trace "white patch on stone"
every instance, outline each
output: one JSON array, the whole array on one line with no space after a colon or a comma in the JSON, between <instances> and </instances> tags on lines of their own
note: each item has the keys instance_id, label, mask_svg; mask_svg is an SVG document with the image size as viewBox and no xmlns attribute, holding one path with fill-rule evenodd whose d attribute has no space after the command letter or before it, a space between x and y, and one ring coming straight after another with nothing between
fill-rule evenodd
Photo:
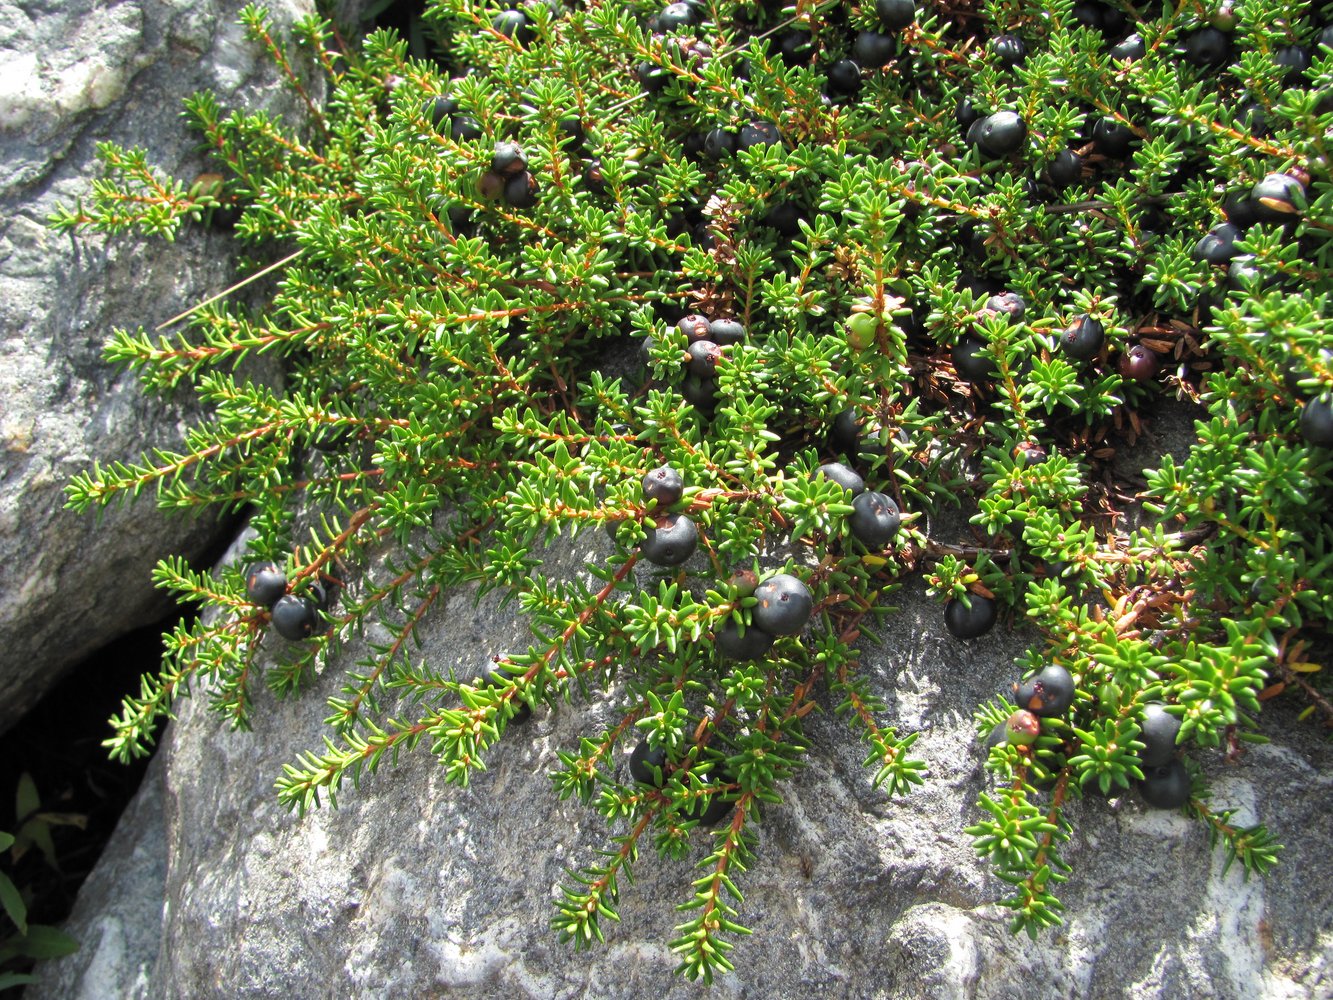
<instances>
[{"instance_id":1,"label":"white patch on stone","mask_svg":"<svg viewBox=\"0 0 1333 1000\"><path fill-rule=\"evenodd\" d=\"M36 53L7 50L0 57L0 129L15 129L25 124L39 102L36 94L38 61Z\"/></svg>"}]
</instances>

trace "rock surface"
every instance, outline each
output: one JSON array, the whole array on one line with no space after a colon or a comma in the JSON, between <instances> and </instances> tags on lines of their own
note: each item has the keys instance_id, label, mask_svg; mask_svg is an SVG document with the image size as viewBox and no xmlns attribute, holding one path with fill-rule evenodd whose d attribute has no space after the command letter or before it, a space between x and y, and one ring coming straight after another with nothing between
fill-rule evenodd
<instances>
[{"instance_id":1,"label":"rock surface","mask_svg":"<svg viewBox=\"0 0 1333 1000\"><path fill-rule=\"evenodd\" d=\"M1213 782L1214 802L1266 823L1287 849L1271 876L1248 880L1208 848L1205 830L1176 813L1149 811L1132 797L1073 805L1074 837L1064 850L1075 871L1062 892L1067 923L1035 942L1009 935L996 883L964 834L985 781L970 719L972 706L1009 686L1026 637L1003 629L965 645L944 633L939 607L910 587L881 628L884 645L864 648L864 666L896 725L923 731L915 750L932 770L926 786L896 801L871 788L862 746L831 711L808 716L811 760L764 816L757 861L742 879L741 920L757 932L736 944L736 974L720 978L711 995L743 997L1032 998L1083 997L1304 998L1333 991L1333 900L1320 888L1333 880L1332 752L1313 726L1296 723L1279 703L1261 717L1273 745L1252 748L1239 766L1195 750ZM695 872L645 850L622 897L622 922L605 925L608 942L582 955L559 943L547 925L564 868L587 864L609 837L602 819L573 802L558 802L547 777L560 750L609 720L609 705L575 702L512 730L467 790L449 786L424 745L339 795L340 806L297 817L276 804L272 783L284 764L321 745L324 698L337 693L342 680L330 670L301 699L277 704L260 693L252 733L231 733L199 697L185 703L163 746L168 859L162 936L148 995L199 998L397 996L684 998L707 992L672 975L675 962L666 946ZM420 655L435 668L475 669L490 655L528 641L511 611L459 591L430 619ZM606 553L600 538L552 549L547 569L573 573Z\"/></svg>"},{"instance_id":2,"label":"rock surface","mask_svg":"<svg viewBox=\"0 0 1333 1000\"><path fill-rule=\"evenodd\" d=\"M94 463L136 459L147 448L180 446L185 411L142 396L134 377L102 361L102 347L115 327L152 327L233 282L234 243L191 225L176 242L54 234L45 224L57 202L72 206L99 174L93 152L101 140L152 149L152 161L174 176L189 178L206 166L180 116L182 98L201 88L214 88L224 105L285 110L291 103L235 20L241 4L227 0L130 0L110 5L92 0L0 0L0 374L0 730L22 714L66 666L123 632L161 617L168 606L151 585L150 569L163 554L198 554L216 537L218 518L167 517L154 509L151 495L98 519L63 510L63 485ZM313 10L313 0L280 0L268 4L278 25Z\"/></svg>"}]
</instances>

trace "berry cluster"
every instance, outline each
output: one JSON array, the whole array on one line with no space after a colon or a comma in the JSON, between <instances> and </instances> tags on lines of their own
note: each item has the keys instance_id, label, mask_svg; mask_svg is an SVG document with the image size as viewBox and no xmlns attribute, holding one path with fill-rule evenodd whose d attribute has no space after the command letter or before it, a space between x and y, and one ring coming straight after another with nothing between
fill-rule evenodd
<instances>
[{"instance_id":1,"label":"berry cluster","mask_svg":"<svg viewBox=\"0 0 1333 1000\"><path fill-rule=\"evenodd\" d=\"M332 590L321 582L312 583L303 594L288 593L289 582L285 573L275 562L267 561L252 564L245 569L245 593L249 601L268 610L269 619L275 631L286 640L296 642L309 638L313 634L321 613L328 610L332 602Z\"/></svg>"}]
</instances>

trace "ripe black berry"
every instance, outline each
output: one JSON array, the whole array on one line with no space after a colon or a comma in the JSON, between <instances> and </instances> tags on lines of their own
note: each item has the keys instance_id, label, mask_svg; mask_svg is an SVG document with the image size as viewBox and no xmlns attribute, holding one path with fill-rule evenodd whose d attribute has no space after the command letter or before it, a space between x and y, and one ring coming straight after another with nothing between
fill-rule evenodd
<instances>
[{"instance_id":1,"label":"ripe black berry","mask_svg":"<svg viewBox=\"0 0 1333 1000\"><path fill-rule=\"evenodd\" d=\"M754 625L776 636L788 636L798 634L809 620L813 610L813 599L811 593L802 581L789 574L777 574L767 579L757 587L754 596L758 602L752 613Z\"/></svg>"},{"instance_id":2,"label":"ripe black berry","mask_svg":"<svg viewBox=\"0 0 1333 1000\"><path fill-rule=\"evenodd\" d=\"M694 24L695 19L694 10L688 3L679 2L670 4L663 9L656 17L656 30L663 33L671 33Z\"/></svg>"},{"instance_id":3,"label":"ripe black berry","mask_svg":"<svg viewBox=\"0 0 1333 1000\"><path fill-rule=\"evenodd\" d=\"M1027 137L1028 128L1026 123L1016 112L1005 110L996 112L974 121L968 130L967 139L985 155L995 158L1006 156L1015 152L1022 147Z\"/></svg>"},{"instance_id":4,"label":"ripe black berry","mask_svg":"<svg viewBox=\"0 0 1333 1000\"><path fill-rule=\"evenodd\" d=\"M1299 428L1303 438L1309 443L1321 447L1333 447L1333 394L1325 393L1306 403L1299 418Z\"/></svg>"},{"instance_id":5,"label":"ripe black berry","mask_svg":"<svg viewBox=\"0 0 1333 1000\"><path fill-rule=\"evenodd\" d=\"M839 484L856 496L864 492L865 486L863 478L851 468L840 462L822 464L815 472L816 478L821 476Z\"/></svg>"},{"instance_id":6,"label":"ripe black berry","mask_svg":"<svg viewBox=\"0 0 1333 1000\"><path fill-rule=\"evenodd\" d=\"M955 113L955 119L962 128L966 130L978 119L979 115L970 97L965 96L960 98Z\"/></svg>"},{"instance_id":7,"label":"ripe black berry","mask_svg":"<svg viewBox=\"0 0 1333 1000\"><path fill-rule=\"evenodd\" d=\"M1114 118L1105 117L1097 120L1092 126L1091 137L1099 152L1110 158L1122 158L1129 154L1132 144L1136 137L1128 125Z\"/></svg>"},{"instance_id":8,"label":"ripe black berry","mask_svg":"<svg viewBox=\"0 0 1333 1000\"><path fill-rule=\"evenodd\" d=\"M531 43L536 37L536 32L525 14L516 10L505 10L496 14L492 20L492 26L495 30L525 46Z\"/></svg>"},{"instance_id":9,"label":"ripe black berry","mask_svg":"<svg viewBox=\"0 0 1333 1000\"><path fill-rule=\"evenodd\" d=\"M1145 745L1139 756L1144 767L1160 767L1173 758L1177 749L1177 738L1181 728L1181 721L1177 716L1169 714L1162 705L1155 703L1146 705L1138 739Z\"/></svg>"},{"instance_id":10,"label":"ripe black berry","mask_svg":"<svg viewBox=\"0 0 1333 1000\"><path fill-rule=\"evenodd\" d=\"M1249 190L1229 192L1223 202L1222 211L1227 221L1243 230L1258 221L1257 207L1255 202L1251 199Z\"/></svg>"},{"instance_id":11,"label":"ripe black berry","mask_svg":"<svg viewBox=\"0 0 1333 1000\"><path fill-rule=\"evenodd\" d=\"M666 783L666 770L667 756L664 748L650 748L648 741L644 738L632 751L629 761L629 771L632 779L636 782L660 788Z\"/></svg>"},{"instance_id":12,"label":"ripe black berry","mask_svg":"<svg viewBox=\"0 0 1333 1000\"><path fill-rule=\"evenodd\" d=\"M856 496L853 502L853 512L848 519L849 527L858 540L872 550L878 550L887 544L897 533L901 524L901 514L893 499L882 493L867 491Z\"/></svg>"},{"instance_id":13,"label":"ripe black berry","mask_svg":"<svg viewBox=\"0 0 1333 1000\"><path fill-rule=\"evenodd\" d=\"M702 378L693 374L687 374L680 387L681 394L684 400L701 413L707 416L711 415L715 409L717 401L717 381L713 378Z\"/></svg>"},{"instance_id":14,"label":"ripe black berry","mask_svg":"<svg viewBox=\"0 0 1333 1000\"><path fill-rule=\"evenodd\" d=\"M723 359L722 351L719 345L710 341L704 340L694 342L688 346L687 352L689 356L688 371L692 374L702 379L711 380L716 378L718 366Z\"/></svg>"},{"instance_id":15,"label":"ripe black berry","mask_svg":"<svg viewBox=\"0 0 1333 1000\"><path fill-rule=\"evenodd\" d=\"M1228 221L1215 226L1199 240L1193 251L1194 258L1212 265L1225 265L1234 258L1238 252L1235 247L1235 241L1242 235L1238 227Z\"/></svg>"},{"instance_id":16,"label":"ripe black berry","mask_svg":"<svg viewBox=\"0 0 1333 1000\"><path fill-rule=\"evenodd\" d=\"M716 637L715 647L720 656L743 661L755 660L763 656L771 647L776 638L772 634L752 625L747 627L743 637L735 620L730 618Z\"/></svg>"},{"instance_id":17,"label":"ripe black berry","mask_svg":"<svg viewBox=\"0 0 1333 1000\"><path fill-rule=\"evenodd\" d=\"M1083 158L1070 149L1060 150L1055 158L1047 168L1047 176L1051 184L1059 188L1066 187L1081 180L1084 163Z\"/></svg>"},{"instance_id":18,"label":"ripe black berry","mask_svg":"<svg viewBox=\"0 0 1333 1000\"><path fill-rule=\"evenodd\" d=\"M1016 445L1012 453L1016 463L1019 467L1039 464L1046 461L1049 457L1047 450L1038 443L1031 441L1025 441Z\"/></svg>"},{"instance_id":19,"label":"ripe black berry","mask_svg":"<svg viewBox=\"0 0 1333 1000\"><path fill-rule=\"evenodd\" d=\"M1134 381L1148 381L1154 378L1158 370L1158 357L1153 351L1142 345L1133 345L1120 356L1118 367L1121 377Z\"/></svg>"},{"instance_id":20,"label":"ripe black berry","mask_svg":"<svg viewBox=\"0 0 1333 1000\"><path fill-rule=\"evenodd\" d=\"M448 119L458 111L458 102L442 95L438 95L432 98L427 99L422 108L422 112L437 130Z\"/></svg>"},{"instance_id":21,"label":"ripe black berry","mask_svg":"<svg viewBox=\"0 0 1333 1000\"><path fill-rule=\"evenodd\" d=\"M646 530L647 536L641 547L643 557L658 566L678 566L687 561L698 546L698 530L692 519L686 515L672 513L665 516L660 525L649 525Z\"/></svg>"},{"instance_id":22,"label":"ripe black berry","mask_svg":"<svg viewBox=\"0 0 1333 1000\"><path fill-rule=\"evenodd\" d=\"M522 173L527 170L527 159L522 149L516 144L508 141L497 143L494 149L491 164L491 171L504 178L510 178Z\"/></svg>"},{"instance_id":23,"label":"ripe black berry","mask_svg":"<svg viewBox=\"0 0 1333 1000\"><path fill-rule=\"evenodd\" d=\"M464 114L453 115L450 124L450 136L456 141L468 141L480 139L483 134L481 127L474 117Z\"/></svg>"},{"instance_id":24,"label":"ripe black berry","mask_svg":"<svg viewBox=\"0 0 1333 1000\"><path fill-rule=\"evenodd\" d=\"M636 68L636 74L642 89L645 93L656 93L664 90L672 77L672 72L652 62L642 62Z\"/></svg>"},{"instance_id":25,"label":"ripe black berry","mask_svg":"<svg viewBox=\"0 0 1333 1000\"><path fill-rule=\"evenodd\" d=\"M255 604L265 607L271 607L286 593L287 581L285 574L273 561L253 564L246 569L246 594L248 599Z\"/></svg>"},{"instance_id":26,"label":"ripe black berry","mask_svg":"<svg viewBox=\"0 0 1333 1000\"><path fill-rule=\"evenodd\" d=\"M829 435L829 443L833 450L855 459L860 450L860 435L863 419L858 410L851 408L840 411L834 419Z\"/></svg>"},{"instance_id":27,"label":"ripe black berry","mask_svg":"<svg viewBox=\"0 0 1333 1000\"><path fill-rule=\"evenodd\" d=\"M729 155L735 151L738 145L738 136L718 126L707 133L704 144L704 152L709 158L717 160Z\"/></svg>"},{"instance_id":28,"label":"ripe black berry","mask_svg":"<svg viewBox=\"0 0 1333 1000\"><path fill-rule=\"evenodd\" d=\"M773 122L763 119L754 119L741 128L738 139L738 149L743 150L760 145L771 146L780 142L780 136L777 126Z\"/></svg>"},{"instance_id":29,"label":"ripe black berry","mask_svg":"<svg viewBox=\"0 0 1333 1000\"><path fill-rule=\"evenodd\" d=\"M1027 53L1025 44L1020 37L1012 34L1002 34L991 39L988 46L991 51L1005 66L1010 67L1021 65L1025 61Z\"/></svg>"},{"instance_id":30,"label":"ripe black berry","mask_svg":"<svg viewBox=\"0 0 1333 1000\"><path fill-rule=\"evenodd\" d=\"M800 232L800 221L803 215L803 209L794 201L782 201L773 205L769 211L761 220L763 224L786 236L793 236Z\"/></svg>"},{"instance_id":31,"label":"ripe black berry","mask_svg":"<svg viewBox=\"0 0 1333 1000\"><path fill-rule=\"evenodd\" d=\"M1026 306L1024 299L1017 293L1010 291L1006 291L989 297L983 305L983 312L989 314L997 314L1007 316L1012 322L1018 322L1024 317Z\"/></svg>"},{"instance_id":32,"label":"ripe black berry","mask_svg":"<svg viewBox=\"0 0 1333 1000\"><path fill-rule=\"evenodd\" d=\"M1104 8L1098 3L1087 0L1081 0L1072 7L1073 18L1080 24L1098 31L1103 30L1105 22L1104 15Z\"/></svg>"},{"instance_id":33,"label":"ripe black berry","mask_svg":"<svg viewBox=\"0 0 1333 1000\"><path fill-rule=\"evenodd\" d=\"M720 346L724 346L741 343L745 337L745 327L741 322L733 318L722 317L713 319L709 324L705 338L712 341Z\"/></svg>"},{"instance_id":34,"label":"ripe black berry","mask_svg":"<svg viewBox=\"0 0 1333 1000\"><path fill-rule=\"evenodd\" d=\"M677 322L677 328L686 335L687 341L692 344L699 341L710 340L710 321L704 315L695 313L687 315Z\"/></svg>"},{"instance_id":35,"label":"ripe black berry","mask_svg":"<svg viewBox=\"0 0 1333 1000\"><path fill-rule=\"evenodd\" d=\"M1109 55L1114 60L1134 61L1143 58L1146 54L1146 45L1142 37L1136 33L1132 33L1110 48Z\"/></svg>"},{"instance_id":36,"label":"ripe black berry","mask_svg":"<svg viewBox=\"0 0 1333 1000\"><path fill-rule=\"evenodd\" d=\"M599 159L594 158L587 163L583 172L583 179L586 186L595 194L606 194L607 187L601 164Z\"/></svg>"},{"instance_id":37,"label":"ripe black berry","mask_svg":"<svg viewBox=\"0 0 1333 1000\"><path fill-rule=\"evenodd\" d=\"M1258 222L1283 223L1294 220L1299 213L1296 205L1304 194L1304 185L1296 178L1288 174L1272 173L1267 175L1253 186L1250 196Z\"/></svg>"},{"instance_id":38,"label":"ripe black berry","mask_svg":"<svg viewBox=\"0 0 1333 1000\"><path fill-rule=\"evenodd\" d=\"M970 603L970 608L961 599L953 598L947 603L944 612L945 625L950 634L959 639L970 639L978 637L989 631L994 626L998 614L995 602L991 599L971 592L968 596Z\"/></svg>"},{"instance_id":39,"label":"ripe black berry","mask_svg":"<svg viewBox=\"0 0 1333 1000\"><path fill-rule=\"evenodd\" d=\"M719 822L734 810L734 804L725 800L724 796L721 792L698 797L683 813L685 819L696 820L702 826L712 826ZM706 787L718 783L711 774L703 774L699 776L700 783Z\"/></svg>"},{"instance_id":40,"label":"ripe black berry","mask_svg":"<svg viewBox=\"0 0 1333 1000\"><path fill-rule=\"evenodd\" d=\"M512 208L527 208L535 204L537 199L538 187L536 180L531 173L525 171L507 180L504 187L504 199Z\"/></svg>"},{"instance_id":41,"label":"ripe black berry","mask_svg":"<svg viewBox=\"0 0 1333 1000\"><path fill-rule=\"evenodd\" d=\"M901 30L914 23L916 16L916 9L914 0L876 0L875 10L882 24L892 30Z\"/></svg>"},{"instance_id":42,"label":"ripe black berry","mask_svg":"<svg viewBox=\"0 0 1333 1000\"><path fill-rule=\"evenodd\" d=\"M1085 361L1097 357L1105 341L1105 332L1103 324L1098 320L1085 314L1076 318L1061 334L1060 345L1066 356L1074 360Z\"/></svg>"},{"instance_id":43,"label":"ripe black berry","mask_svg":"<svg viewBox=\"0 0 1333 1000\"><path fill-rule=\"evenodd\" d=\"M1041 717L1054 717L1064 714L1073 704L1075 689L1073 678L1065 668L1058 664L1048 664L1039 672L1013 687L1015 703Z\"/></svg>"},{"instance_id":44,"label":"ripe black berry","mask_svg":"<svg viewBox=\"0 0 1333 1000\"><path fill-rule=\"evenodd\" d=\"M1231 45L1229 37L1217 28L1207 27L1191 34L1184 42L1184 56L1187 61L1198 67L1218 67L1229 61L1231 54Z\"/></svg>"},{"instance_id":45,"label":"ripe black berry","mask_svg":"<svg viewBox=\"0 0 1333 1000\"><path fill-rule=\"evenodd\" d=\"M777 36L775 40L780 58L787 67L792 68L809 64L813 59L815 51L811 32L799 29L790 29Z\"/></svg>"},{"instance_id":46,"label":"ripe black berry","mask_svg":"<svg viewBox=\"0 0 1333 1000\"><path fill-rule=\"evenodd\" d=\"M680 472L668 465L664 465L645 474L642 480L642 489L645 505L656 500L656 509L660 511L672 506L682 499L684 488L684 480Z\"/></svg>"},{"instance_id":47,"label":"ripe black berry","mask_svg":"<svg viewBox=\"0 0 1333 1000\"><path fill-rule=\"evenodd\" d=\"M982 353L987 345L982 341L970 336L963 336L954 347L951 354L954 367L959 377L967 381L976 383L985 382L994 377L996 373L993 360Z\"/></svg>"},{"instance_id":48,"label":"ripe black berry","mask_svg":"<svg viewBox=\"0 0 1333 1000\"><path fill-rule=\"evenodd\" d=\"M852 59L844 59L836 62L830 66L827 75L829 88L838 93L846 95L856 95L862 87L861 67Z\"/></svg>"},{"instance_id":49,"label":"ripe black berry","mask_svg":"<svg viewBox=\"0 0 1333 1000\"><path fill-rule=\"evenodd\" d=\"M273 626L280 636L290 641L300 641L312 635L317 621L317 612L314 602L303 596L284 594L272 605L271 618Z\"/></svg>"},{"instance_id":50,"label":"ripe black berry","mask_svg":"<svg viewBox=\"0 0 1333 1000\"><path fill-rule=\"evenodd\" d=\"M1190 800L1191 782L1187 769L1179 759L1172 759L1165 764L1157 767L1143 768L1144 780L1139 783L1139 790L1144 802L1155 808L1168 809L1176 809L1186 804Z\"/></svg>"},{"instance_id":51,"label":"ripe black berry","mask_svg":"<svg viewBox=\"0 0 1333 1000\"><path fill-rule=\"evenodd\" d=\"M892 59L898 47L893 36L869 31L860 31L854 41L851 54L855 62L864 67L873 68L886 66Z\"/></svg>"}]
</instances>

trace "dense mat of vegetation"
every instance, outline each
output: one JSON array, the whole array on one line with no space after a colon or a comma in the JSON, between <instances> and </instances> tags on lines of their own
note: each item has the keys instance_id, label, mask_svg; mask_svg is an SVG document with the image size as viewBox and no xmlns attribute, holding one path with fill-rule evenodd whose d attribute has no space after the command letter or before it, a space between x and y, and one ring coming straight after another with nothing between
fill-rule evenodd
<instances>
[{"instance_id":1,"label":"dense mat of vegetation","mask_svg":"<svg viewBox=\"0 0 1333 1000\"><path fill-rule=\"evenodd\" d=\"M411 747L436 755L452 781L467 782L494 743L533 709L617 686L622 718L563 751L552 794L577 797L607 817L611 843L570 878L552 923L578 947L601 937L641 847L681 860L710 845L672 945L687 976L711 979L745 929L739 884L763 851L755 826L807 749L802 719L823 703L867 745L867 779L896 796L931 778L860 672L857 649L908 577L923 575L957 641L981 641L998 618L1027 622L1043 638L1014 669L1014 694L977 707L978 747L994 777L968 830L1001 879L1016 931L1058 924L1071 798L1134 792L1150 805L1187 810L1248 870L1268 869L1280 851L1269 835L1211 807L1195 761L1252 740L1262 700L1294 696L1319 723L1333 720L1312 648L1330 619L1333 332L1329 327L1333 38L1324 11L1294 0L1155 6L1082 2L679 3L437 0L405 41L381 31L350 47L319 18L282 40L254 7L243 18L310 105L300 128L193 95L186 107L218 166L194 184L162 177L146 152L104 147L107 180L56 225L175 234L184 223L229 223L263 263L280 262L280 290L262 311L211 301L173 332L120 331L107 350L156 390L192 388L211 413L180 452L94 470L70 486L70 503L84 509L150 490L170 509L218 504L253 510L252 565L205 574L167 559L157 582L212 612L171 638L171 654L114 721L113 755L143 754L175 698L196 686L242 728L257 684L290 694L371 622L387 629L329 704L329 742L288 766L276 794L303 811ZM414 634L452 588L471 583L510 595L531 623L532 641L462 676L414 656ZM1197 443L1135 483L1116 478L1111 460L1170 399L1198 406ZM587 580L549 579L535 553L553 535L609 531ZM281 392L245 379L237 365L254 352L283 357L289 373ZM974 539L928 537L927 516L954 506L970 517ZM637 355L634 378L604 362Z\"/></svg>"}]
</instances>

